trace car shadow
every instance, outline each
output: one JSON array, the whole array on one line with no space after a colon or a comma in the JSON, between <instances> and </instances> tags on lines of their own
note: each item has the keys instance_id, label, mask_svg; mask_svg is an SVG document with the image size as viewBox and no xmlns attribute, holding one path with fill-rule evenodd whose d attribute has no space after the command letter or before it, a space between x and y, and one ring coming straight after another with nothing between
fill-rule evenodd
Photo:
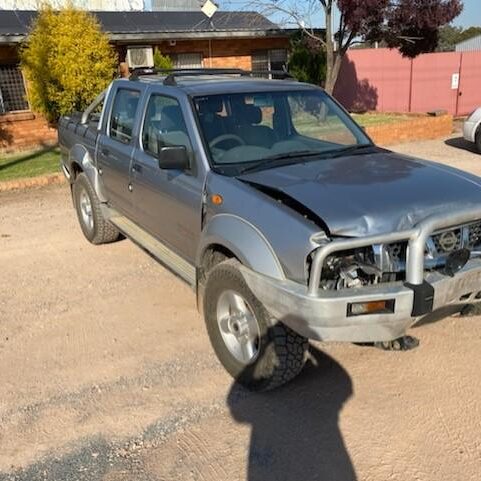
<instances>
[{"instance_id":1,"label":"car shadow","mask_svg":"<svg viewBox=\"0 0 481 481\"><path fill-rule=\"evenodd\" d=\"M430 324L436 323L442 321L451 316L459 314L463 310L464 305L449 305L451 306L446 306L424 316L417 322L411 327L418 328Z\"/></svg>"},{"instance_id":2,"label":"car shadow","mask_svg":"<svg viewBox=\"0 0 481 481\"><path fill-rule=\"evenodd\" d=\"M15 156L15 159L0 165L0 171L28 161L36 158L46 153L54 151L59 147L56 145L42 144L41 148L38 149L32 152L29 152L19 157Z\"/></svg>"},{"instance_id":3,"label":"car shadow","mask_svg":"<svg viewBox=\"0 0 481 481\"><path fill-rule=\"evenodd\" d=\"M231 413L236 422L249 424L251 428L251 437L248 458L248 481L311 481L318 480L341 481L356 481L356 475L338 425L339 415L343 405L352 396L352 382L346 371L334 359L311 346L310 357L302 373L293 381L274 391L263 393L252 393L235 383L230 390L227 401Z\"/></svg>"},{"instance_id":4,"label":"car shadow","mask_svg":"<svg viewBox=\"0 0 481 481\"><path fill-rule=\"evenodd\" d=\"M465 150L469 152L478 154L475 144L470 142L466 140L462 137L454 137L456 138L452 138L445 140L445 144L449 146L463 150Z\"/></svg>"}]
</instances>

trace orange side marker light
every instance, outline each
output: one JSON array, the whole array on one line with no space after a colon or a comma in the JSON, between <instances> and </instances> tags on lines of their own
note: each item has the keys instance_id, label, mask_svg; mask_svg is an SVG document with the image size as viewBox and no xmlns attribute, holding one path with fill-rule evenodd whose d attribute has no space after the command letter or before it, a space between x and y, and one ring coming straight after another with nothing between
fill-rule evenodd
<instances>
[{"instance_id":1,"label":"orange side marker light","mask_svg":"<svg viewBox=\"0 0 481 481\"><path fill-rule=\"evenodd\" d=\"M214 205L221 205L223 202L223 198L221 195L217 194L212 194L211 196L211 200Z\"/></svg>"}]
</instances>

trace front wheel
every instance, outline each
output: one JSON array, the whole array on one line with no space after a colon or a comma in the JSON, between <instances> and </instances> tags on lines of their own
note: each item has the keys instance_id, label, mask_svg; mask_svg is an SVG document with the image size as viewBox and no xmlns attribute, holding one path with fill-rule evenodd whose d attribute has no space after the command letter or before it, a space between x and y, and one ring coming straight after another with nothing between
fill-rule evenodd
<instances>
[{"instance_id":1,"label":"front wheel","mask_svg":"<svg viewBox=\"0 0 481 481\"><path fill-rule=\"evenodd\" d=\"M92 244L102 244L116 241L120 235L119 231L109 222L103 216L101 211L100 202L90 182L84 173L80 173L76 178L72 188L73 201L81 228L84 235Z\"/></svg>"},{"instance_id":2,"label":"front wheel","mask_svg":"<svg viewBox=\"0 0 481 481\"><path fill-rule=\"evenodd\" d=\"M204 316L210 340L218 358L226 370L241 384L252 391L264 391L273 389L295 378L301 371L305 363L308 350L308 340L279 322L274 322L266 310L249 288L238 268L236 262L229 260L219 264L211 270L208 276L204 293Z\"/></svg>"},{"instance_id":3,"label":"front wheel","mask_svg":"<svg viewBox=\"0 0 481 481\"><path fill-rule=\"evenodd\" d=\"M478 129L476 133L475 140L476 147L478 152L481 153L481 127L478 127Z\"/></svg>"}]
</instances>

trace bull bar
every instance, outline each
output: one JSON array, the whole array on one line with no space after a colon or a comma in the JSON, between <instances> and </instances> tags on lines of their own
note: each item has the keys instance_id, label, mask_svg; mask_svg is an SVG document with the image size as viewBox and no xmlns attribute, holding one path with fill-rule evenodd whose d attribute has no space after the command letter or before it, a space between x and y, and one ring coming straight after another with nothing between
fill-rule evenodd
<instances>
[{"instance_id":1,"label":"bull bar","mask_svg":"<svg viewBox=\"0 0 481 481\"><path fill-rule=\"evenodd\" d=\"M452 227L481 219L481 208L477 207L461 211L432 215L420 222L412 229L397 232L352 239L343 239L330 242L317 249L313 257L307 295L314 297L319 296L319 289L324 263L329 256L336 252L380 244L387 244L402 241L408 241L406 272L406 282L413 286L422 285L424 281L424 268L425 248L428 238L437 230ZM311 239L316 243L316 235ZM326 239L323 233L322 239Z\"/></svg>"}]
</instances>

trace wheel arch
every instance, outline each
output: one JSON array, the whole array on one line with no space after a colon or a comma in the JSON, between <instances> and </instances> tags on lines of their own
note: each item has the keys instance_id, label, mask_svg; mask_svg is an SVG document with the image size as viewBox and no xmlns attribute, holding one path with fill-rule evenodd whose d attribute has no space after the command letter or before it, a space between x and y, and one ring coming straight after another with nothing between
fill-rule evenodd
<instances>
[{"instance_id":1,"label":"wheel arch","mask_svg":"<svg viewBox=\"0 0 481 481\"><path fill-rule=\"evenodd\" d=\"M81 172L85 173L85 174L95 190L98 197L101 202L107 202L107 198L104 192L103 187L98 170L89 151L84 145L76 144L71 148L69 155L69 171L71 175L70 180L72 184L75 180L76 176Z\"/></svg>"},{"instance_id":2,"label":"wheel arch","mask_svg":"<svg viewBox=\"0 0 481 481\"><path fill-rule=\"evenodd\" d=\"M241 217L230 214L218 214L211 218L203 230L196 258L196 265L200 267L204 265L206 253L213 250L227 253L227 257L234 257L245 266L261 274L284 281L285 276L280 262L272 247L261 231Z\"/></svg>"}]
</instances>

